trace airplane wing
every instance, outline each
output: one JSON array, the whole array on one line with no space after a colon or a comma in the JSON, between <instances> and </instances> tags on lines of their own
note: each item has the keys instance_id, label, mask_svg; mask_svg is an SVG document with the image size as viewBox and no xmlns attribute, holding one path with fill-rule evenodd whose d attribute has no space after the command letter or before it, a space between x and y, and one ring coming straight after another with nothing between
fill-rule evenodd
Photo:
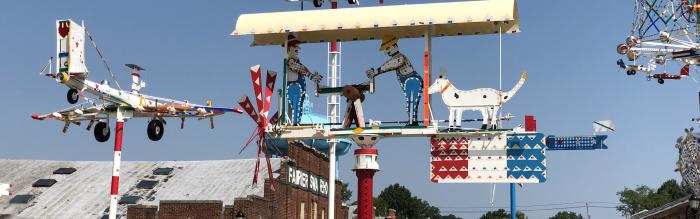
<instances>
[{"instance_id":1,"label":"airplane wing","mask_svg":"<svg viewBox=\"0 0 700 219\"><path fill-rule=\"evenodd\" d=\"M141 95L152 103L141 106L145 109L135 114L135 116L139 114L149 114L158 113L163 117L201 117L199 118L215 116L227 113L236 113L240 114L244 111L237 107L227 108L229 107L214 107L210 105L212 104L204 105L192 104L186 101L182 101L165 98L151 96L145 95ZM155 103L151 102L155 101Z\"/></svg>"},{"instance_id":2,"label":"airplane wing","mask_svg":"<svg viewBox=\"0 0 700 219\"><path fill-rule=\"evenodd\" d=\"M78 124L82 121L94 120L101 118L106 117L105 110L110 107L106 105L98 105L89 107L85 107L86 103L84 103L77 106L64 109L50 113L46 114L33 114L31 117L36 120L42 120L49 119Z\"/></svg>"},{"instance_id":3,"label":"airplane wing","mask_svg":"<svg viewBox=\"0 0 700 219\"><path fill-rule=\"evenodd\" d=\"M244 111L242 109L237 107L231 108L217 107L199 106L195 106L194 109L196 110L201 108L207 111L218 112L232 112L240 114Z\"/></svg>"}]
</instances>

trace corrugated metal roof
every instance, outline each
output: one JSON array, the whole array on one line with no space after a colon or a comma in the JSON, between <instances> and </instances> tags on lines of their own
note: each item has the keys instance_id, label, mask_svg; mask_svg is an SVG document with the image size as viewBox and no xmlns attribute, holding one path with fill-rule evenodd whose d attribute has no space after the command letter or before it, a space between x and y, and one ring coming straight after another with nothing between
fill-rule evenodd
<instances>
[{"instance_id":1,"label":"corrugated metal roof","mask_svg":"<svg viewBox=\"0 0 700 219\"><path fill-rule=\"evenodd\" d=\"M100 218L109 204L109 191L112 168L112 162L98 161L56 161L34 160L0 160L0 181L14 184L12 193L17 195L32 194L36 197L27 204L9 204L10 197L0 197L0 215L5 214L15 215L21 218ZM143 197L137 204L157 205L160 200L221 200L225 204L233 204L234 198L250 195L264 196L262 183L255 187L251 185L255 163L255 159L243 160L197 161L181 161L123 162L120 180L120 195L134 195ZM32 188L32 182L42 178L58 180L56 184L48 188ZM138 189L134 187L140 180L158 180L158 184L151 190ZM78 170L70 175L53 175L53 171L59 167L73 167ZM153 175L152 171L160 167L171 167L175 169L171 175ZM259 176L262 180L267 178L265 162L261 162L262 166ZM281 159L270 159L274 171L280 168ZM119 213L125 214L126 207L120 204Z\"/></svg>"},{"instance_id":2,"label":"corrugated metal roof","mask_svg":"<svg viewBox=\"0 0 700 219\"><path fill-rule=\"evenodd\" d=\"M691 195L690 195L683 197L653 209L649 210L645 210L637 213L631 216L630 219L637 219L654 218L658 218L656 214L663 212L668 210L685 204L688 203L689 199L690 199Z\"/></svg>"}]
</instances>

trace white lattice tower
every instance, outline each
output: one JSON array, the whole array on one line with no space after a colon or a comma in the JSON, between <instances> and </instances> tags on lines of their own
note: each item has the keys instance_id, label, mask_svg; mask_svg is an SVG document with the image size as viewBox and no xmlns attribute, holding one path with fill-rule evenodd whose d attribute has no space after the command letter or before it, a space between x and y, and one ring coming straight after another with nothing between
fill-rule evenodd
<instances>
[{"instance_id":1,"label":"white lattice tower","mask_svg":"<svg viewBox=\"0 0 700 219\"><path fill-rule=\"evenodd\" d=\"M340 86L341 82L341 42L335 42L336 46L337 47L333 48L332 43L328 43L328 53L327 60L328 58L327 75L326 74L327 81L327 87L336 87ZM335 124L340 122L340 117L339 113L340 109L340 95L328 95L327 98L327 118L329 123ZM338 127L340 125L332 125L332 128Z\"/></svg>"},{"instance_id":2,"label":"white lattice tower","mask_svg":"<svg viewBox=\"0 0 700 219\"><path fill-rule=\"evenodd\" d=\"M328 52L327 61L328 65L327 74L327 85L330 87L338 87L341 83L341 42L328 42ZM336 190L335 185L337 172L336 157L336 146L337 140L333 139L329 141L329 181L328 212L328 219L335 219L335 192ZM335 125L340 122L340 117L339 113L340 109L340 95L331 95L327 97L327 114L328 122L332 123L331 128L339 127L339 125ZM337 9L337 0L331 0L331 9Z\"/></svg>"}]
</instances>

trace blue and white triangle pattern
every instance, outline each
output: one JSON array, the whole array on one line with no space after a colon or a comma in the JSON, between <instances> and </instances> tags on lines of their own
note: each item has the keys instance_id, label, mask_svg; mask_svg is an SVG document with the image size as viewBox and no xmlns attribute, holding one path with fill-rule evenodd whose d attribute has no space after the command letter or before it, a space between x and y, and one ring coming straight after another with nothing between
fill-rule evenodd
<instances>
[{"instance_id":1,"label":"blue and white triangle pattern","mask_svg":"<svg viewBox=\"0 0 700 219\"><path fill-rule=\"evenodd\" d=\"M508 135L507 142L507 168L508 166L507 176L509 180L516 180L521 182L538 183L546 182L546 159L545 152L546 148L544 135L540 133L514 133Z\"/></svg>"}]
</instances>

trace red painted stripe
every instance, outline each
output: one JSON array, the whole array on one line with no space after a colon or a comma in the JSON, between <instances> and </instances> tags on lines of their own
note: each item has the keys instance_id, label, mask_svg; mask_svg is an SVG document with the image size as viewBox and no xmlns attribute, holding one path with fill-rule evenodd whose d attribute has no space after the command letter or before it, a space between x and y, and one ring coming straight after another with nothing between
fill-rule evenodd
<instances>
[{"instance_id":1,"label":"red painted stripe","mask_svg":"<svg viewBox=\"0 0 700 219\"><path fill-rule=\"evenodd\" d=\"M120 151L121 153L122 147L122 138L123 126L123 122L117 122L116 128L115 143L114 151Z\"/></svg>"},{"instance_id":2,"label":"red painted stripe","mask_svg":"<svg viewBox=\"0 0 700 219\"><path fill-rule=\"evenodd\" d=\"M118 193L119 176L112 176L111 193L111 195L117 195Z\"/></svg>"},{"instance_id":3,"label":"red painted stripe","mask_svg":"<svg viewBox=\"0 0 700 219\"><path fill-rule=\"evenodd\" d=\"M378 150L375 148L362 148L360 149L356 149L354 154L373 154L377 155L378 154Z\"/></svg>"},{"instance_id":4,"label":"red painted stripe","mask_svg":"<svg viewBox=\"0 0 700 219\"><path fill-rule=\"evenodd\" d=\"M430 95L428 94L430 78L430 54L427 50L425 51L424 52L424 79L423 86L424 108L424 118L423 125L428 126L429 124L429 105Z\"/></svg>"}]
</instances>

